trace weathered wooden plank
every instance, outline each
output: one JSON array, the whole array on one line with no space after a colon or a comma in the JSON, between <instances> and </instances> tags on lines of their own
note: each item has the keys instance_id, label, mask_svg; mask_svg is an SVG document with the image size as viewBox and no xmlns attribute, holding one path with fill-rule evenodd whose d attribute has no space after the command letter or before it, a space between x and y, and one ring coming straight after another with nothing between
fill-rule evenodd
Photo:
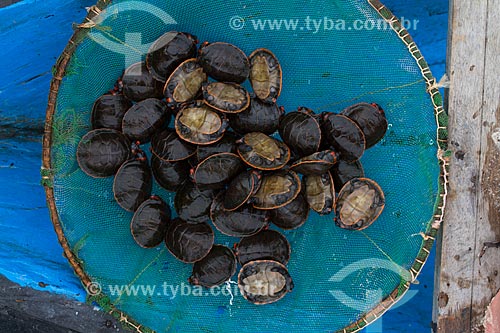
<instances>
[{"instance_id":1,"label":"weathered wooden plank","mask_svg":"<svg viewBox=\"0 0 500 333\"><path fill-rule=\"evenodd\" d=\"M444 224L442 229L441 252L437 261L436 308L438 319L437 324L438 332L448 333L469 332L484 332L483 321L486 308L500 286L498 271L500 267L500 257L497 249L486 249L484 243L500 240L499 207L500 190L498 186L500 179L498 167L500 160L500 128L498 128L500 117L500 72L498 52L500 48L499 34L500 0L479 0L475 1L453 0L450 7L450 34L448 54L448 71L451 82L448 97L448 108L450 116L450 148L453 152L450 165L450 189Z\"/></svg>"},{"instance_id":2,"label":"weathered wooden plank","mask_svg":"<svg viewBox=\"0 0 500 333\"><path fill-rule=\"evenodd\" d=\"M485 244L500 241L500 114L500 0L488 0L485 52L484 85L483 92L483 106L481 114L482 133L481 137L480 180L480 188L478 202L478 218L476 225L475 257L472 284L472 332L484 332L483 323L487 307L500 288L500 249L496 247L489 247ZM500 318L500 312L494 315Z\"/></svg>"},{"instance_id":3,"label":"weathered wooden plank","mask_svg":"<svg viewBox=\"0 0 500 333\"><path fill-rule=\"evenodd\" d=\"M450 168L450 192L446 211L441 248L439 282L436 286L439 314L438 329L443 332L469 332L471 319L470 306L472 296L471 279L474 260L474 248L477 195L477 180L479 172L480 135L481 125L480 111L482 104L484 61L484 54L486 11L486 1L471 2L456 0L451 3L449 28L450 34L447 71L450 75L451 87L448 96L448 106L450 117L450 147L453 153Z\"/></svg>"}]
</instances>

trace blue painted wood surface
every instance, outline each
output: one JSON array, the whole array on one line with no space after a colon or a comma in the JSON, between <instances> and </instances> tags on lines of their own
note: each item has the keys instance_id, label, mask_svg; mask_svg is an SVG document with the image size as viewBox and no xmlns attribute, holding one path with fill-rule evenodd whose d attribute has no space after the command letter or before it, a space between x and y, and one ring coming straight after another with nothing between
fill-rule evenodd
<instances>
[{"instance_id":1,"label":"blue painted wood surface","mask_svg":"<svg viewBox=\"0 0 500 333\"><path fill-rule=\"evenodd\" d=\"M84 8L95 3L91 0L72 0L63 2L52 0L39 1L25 0L0 10L0 57L1 61L0 74L0 190L0 273L13 281L39 289L60 293L83 301L85 293L62 253L51 224L46 207L43 189L39 184L40 177L41 137L52 66L72 34L72 24L81 22L86 13ZM414 0L409 2L386 0L385 4L398 16L412 21L418 20L417 28L410 31L430 65L434 74L438 79L444 72L446 44L448 0L438 0L431 2L424 0ZM367 328L365 332L424 332L430 329L432 304L434 255L432 255L419 278L420 284L412 287L406 298L411 300L389 311L382 320Z\"/></svg>"},{"instance_id":2,"label":"blue painted wood surface","mask_svg":"<svg viewBox=\"0 0 500 333\"><path fill-rule=\"evenodd\" d=\"M85 7L92 5L94 1L25 1L0 9L0 40L2 45L0 51L0 131L0 203L0 273L20 284L64 294L84 300L84 292L79 281L73 273L62 253L50 221L43 189L40 185L41 145L41 137L45 115L45 109L53 65L72 34L72 23L81 21L86 14Z\"/></svg>"}]
</instances>

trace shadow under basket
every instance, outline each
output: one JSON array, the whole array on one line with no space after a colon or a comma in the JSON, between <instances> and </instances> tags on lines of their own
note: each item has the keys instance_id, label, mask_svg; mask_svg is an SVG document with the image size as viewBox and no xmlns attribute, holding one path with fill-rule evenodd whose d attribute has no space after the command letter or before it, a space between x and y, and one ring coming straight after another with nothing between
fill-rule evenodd
<instances>
[{"instance_id":1,"label":"shadow under basket","mask_svg":"<svg viewBox=\"0 0 500 333\"><path fill-rule=\"evenodd\" d=\"M77 29L56 65L50 91L44 141L42 178L53 223L67 258L89 293L89 298L137 331L144 332L355 332L379 317L402 297L416 278L428 256L442 218L446 192L446 116L435 80L411 37L389 10L376 0L276 1L134 1L101 1L89 9L88 17ZM259 306L250 303L241 296L234 281L212 289L198 289L186 283L192 267L176 260L163 245L153 249L144 249L136 245L130 232L131 213L122 210L114 201L112 189L113 178L93 179L81 171L76 160L76 148L81 138L90 128L90 114L93 102L111 88L127 66L143 59L149 44L169 30L185 31L197 36L200 41L222 41L238 45L247 55L257 48L268 48L280 59L283 71L283 91L277 102L289 112L304 105L319 113L325 111L339 112L349 105L360 102L377 103L384 108L390 126L383 140L364 154L361 160L367 177L375 180L385 192L386 204L383 213L373 225L363 231L350 231L336 227L332 215L322 216L312 212L304 226L296 230L284 232L293 248L288 268L295 284L294 290L277 303ZM153 192L172 205L173 195L154 184ZM238 240L216 232L216 243L231 246Z\"/></svg>"}]
</instances>

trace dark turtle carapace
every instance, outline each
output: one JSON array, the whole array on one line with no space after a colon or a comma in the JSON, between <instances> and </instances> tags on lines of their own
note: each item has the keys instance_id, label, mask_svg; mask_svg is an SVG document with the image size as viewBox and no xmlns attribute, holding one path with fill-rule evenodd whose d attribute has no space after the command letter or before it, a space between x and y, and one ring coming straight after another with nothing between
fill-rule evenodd
<instances>
[{"instance_id":1,"label":"dark turtle carapace","mask_svg":"<svg viewBox=\"0 0 500 333\"><path fill-rule=\"evenodd\" d=\"M97 178L109 177L115 174L123 163L131 156L131 144L127 137L120 132L112 129L96 129L89 132L83 136L78 145L76 155L78 164L83 172L92 177Z\"/></svg>"},{"instance_id":2,"label":"dark turtle carapace","mask_svg":"<svg viewBox=\"0 0 500 333\"><path fill-rule=\"evenodd\" d=\"M250 70L250 64L248 59L244 52L237 47L231 44L220 42L213 43L205 43L200 47L198 59L207 74L218 81L227 82L241 83L248 78Z\"/></svg>"},{"instance_id":3,"label":"dark turtle carapace","mask_svg":"<svg viewBox=\"0 0 500 333\"><path fill-rule=\"evenodd\" d=\"M167 229L165 237L165 244L170 253L179 260L188 263L192 263L200 260L206 256L212 248L214 241L214 232L208 223L195 223L197 224L188 223L178 218L172 220Z\"/></svg>"},{"instance_id":4,"label":"dark turtle carapace","mask_svg":"<svg viewBox=\"0 0 500 333\"><path fill-rule=\"evenodd\" d=\"M171 211L170 206L165 203L159 196L152 196L141 204L134 213L130 226L132 235L138 245L145 248L150 248L158 246L164 240L171 216Z\"/></svg>"},{"instance_id":5,"label":"dark turtle carapace","mask_svg":"<svg viewBox=\"0 0 500 333\"><path fill-rule=\"evenodd\" d=\"M225 246L221 245L214 245L208 254L201 260L194 263L191 275L188 280L192 285L200 285L207 288L213 287L221 284L230 279L236 271L236 267L237 263L236 258L232 250Z\"/></svg>"}]
</instances>

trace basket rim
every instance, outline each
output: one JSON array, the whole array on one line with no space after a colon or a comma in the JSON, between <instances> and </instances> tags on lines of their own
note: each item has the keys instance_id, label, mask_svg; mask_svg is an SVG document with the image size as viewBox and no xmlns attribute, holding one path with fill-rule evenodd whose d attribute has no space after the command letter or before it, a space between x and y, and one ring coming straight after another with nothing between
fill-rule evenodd
<instances>
[{"instance_id":1,"label":"basket rim","mask_svg":"<svg viewBox=\"0 0 500 333\"><path fill-rule=\"evenodd\" d=\"M411 283L415 281L427 260L443 219L448 187L449 152L447 148L447 115L443 107L442 99L437 82L418 48L409 33L394 14L378 0L363 0L373 7L380 17L386 21L408 49L420 69L433 105L437 128L436 136L438 148L437 157L440 168L440 174L438 184L438 194L434 207L434 216L427 224L427 231L421 234L423 239L419 252L410 269L411 281L402 281L390 294L371 310L363 314L357 321L353 322L344 328L336 331L338 333L352 333L357 332L376 320L392 307L409 290ZM60 85L73 54L80 43L89 32L94 18L103 10L113 2L113 0L98 0L96 4L88 9L88 13L82 24L78 25L55 65L51 82L46 111L46 116L43 139L42 158L42 184L45 190L51 220L59 242L64 250L64 255L79 278L87 292L93 283L92 279L86 274L77 257L72 251L64 234L55 201L53 186L53 177L51 149L53 129L53 122ZM110 313L130 328L141 333L150 333L155 331L140 324L127 314L113 306L106 295L102 293L96 295L90 295L90 300L97 302L104 310Z\"/></svg>"}]
</instances>

